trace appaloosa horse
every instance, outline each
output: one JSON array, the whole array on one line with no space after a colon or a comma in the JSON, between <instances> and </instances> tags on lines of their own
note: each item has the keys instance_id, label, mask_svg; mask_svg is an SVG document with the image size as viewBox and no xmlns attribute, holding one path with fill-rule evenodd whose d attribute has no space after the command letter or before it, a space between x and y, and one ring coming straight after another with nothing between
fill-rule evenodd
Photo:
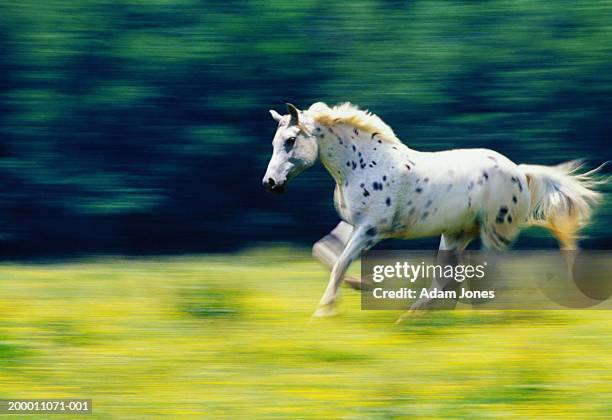
<instances>
[{"instance_id":1,"label":"appaloosa horse","mask_svg":"<svg viewBox=\"0 0 612 420\"><path fill-rule=\"evenodd\" d=\"M517 165L499 153L486 149L461 149L436 152L420 152L405 146L379 117L347 103L330 108L325 103L316 103L303 112L288 103L288 114L283 116L274 111L269 111L279 124L273 142L273 153L262 183L270 192L282 192L289 181L320 159L336 184L334 203L342 222L313 248L314 254L333 267L327 288L321 299L315 316L332 315L340 284L350 263L363 252L385 238L414 238L441 235L440 249L461 251L479 235L485 248L499 250L507 248L524 226L537 225L547 227L558 240L562 249L576 249L576 231L588 222L592 206L601 196L592 188L599 182L592 177L596 170L581 174L575 173L581 163L574 161L555 166Z\"/></svg>"}]
</instances>

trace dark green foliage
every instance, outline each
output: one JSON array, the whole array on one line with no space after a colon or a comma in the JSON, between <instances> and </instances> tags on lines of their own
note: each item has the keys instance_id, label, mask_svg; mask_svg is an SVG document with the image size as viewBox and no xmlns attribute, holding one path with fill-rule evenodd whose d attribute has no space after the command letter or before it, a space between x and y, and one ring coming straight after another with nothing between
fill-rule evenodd
<instances>
[{"instance_id":1,"label":"dark green foliage","mask_svg":"<svg viewBox=\"0 0 612 420\"><path fill-rule=\"evenodd\" d=\"M612 128L609 114L612 107L612 5L603 1L554 2L493 0L485 2L403 1L239 1L215 2L182 0L105 2L100 0L43 2L28 0L4 3L0 24L0 247L3 255L84 251L165 252L219 250L265 240L314 241L337 222L331 203L332 183L319 167L290 184L289 197L269 197L260 186L276 125L266 112L271 106L281 111L286 100L304 108L318 99L333 103L350 100L377 113L413 148L428 150L458 147L493 147L518 162L551 164L581 156L596 164L610 158L607 143ZM610 227L603 221L610 212L607 206L590 232L592 246L605 247Z\"/></svg>"}]
</instances>

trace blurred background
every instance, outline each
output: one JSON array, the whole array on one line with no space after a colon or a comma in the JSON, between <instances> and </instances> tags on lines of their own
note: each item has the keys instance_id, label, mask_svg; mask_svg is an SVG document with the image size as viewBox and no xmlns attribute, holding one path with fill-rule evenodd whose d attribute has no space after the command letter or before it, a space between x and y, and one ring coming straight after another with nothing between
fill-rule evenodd
<instances>
[{"instance_id":1,"label":"blurred background","mask_svg":"<svg viewBox=\"0 0 612 420\"><path fill-rule=\"evenodd\" d=\"M269 195L261 185L276 127L267 110L284 111L285 101L305 108L315 101L352 102L379 114L411 148L430 151L463 147L492 147L517 162L551 164L582 157L593 167L611 158L612 106L612 2L604 1L491 0L487 1L369 1L24 0L2 3L0 18L0 260L0 398L93 398L94 418L141 418L148 416L179 418L393 418L558 417L581 418L612 417L612 326L610 311L433 311L394 325L400 311L360 311L360 294L343 289L338 318L310 321L329 273L311 258L309 247L339 222L332 205L333 182L319 164L293 181L284 196ZM605 200L585 234L584 248L611 248L610 199ZM556 247L555 241L540 230L524 232L517 247ZM438 238L386 244L380 247L436 249Z\"/></svg>"},{"instance_id":2,"label":"blurred background","mask_svg":"<svg viewBox=\"0 0 612 420\"><path fill-rule=\"evenodd\" d=\"M111 2L105 0L4 2L0 22L0 254L4 257L77 254L93 252L139 254L230 251L274 241L307 245L326 234L338 222L332 203L333 182L319 165L295 180L285 196L269 196L260 184L269 156L276 125L267 112L270 107L283 112L285 101L304 108L316 101L336 102L351 101L380 115L411 148L429 151L462 147L490 147L518 162L548 164L583 157L594 167L609 158L612 124L612 5L605 1L414 1L262 1L130 0ZM610 205L603 205L583 245L592 248L610 247ZM524 234L518 247L555 246L554 241L539 231ZM436 246L437 239L404 243L402 247Z\"/></svg>"}]
</instances>

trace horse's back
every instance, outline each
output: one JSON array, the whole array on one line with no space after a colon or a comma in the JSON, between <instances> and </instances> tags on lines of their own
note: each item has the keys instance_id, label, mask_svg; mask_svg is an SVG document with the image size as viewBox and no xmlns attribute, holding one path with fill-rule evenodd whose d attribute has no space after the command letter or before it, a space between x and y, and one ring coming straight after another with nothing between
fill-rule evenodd
<instances>
[{"instance_id":1,"label":"horse's back","mask_svg":"<svg viewBox=\"0 0 612 420\"><path fill-rule=\"evenodd\" d=\"M471 209L470 214L480 226L480 234L484 247L492 249L502 249L508 247L518 234L521 225L528 215L530 204L530 195L525 175L518 165L500 153L487 149L461 149L448 152L448 160L454 162L454 168L457 181L462 183L464 200L467 200L467 208Z\"/></svg>"},{"instance_id":2,"label":"horse's back","mask_svg":"<svg viewBox=\"0 0 612 420\"><path fill-rule=\"evenodd\" d=\"M471 229L477 224L489 234L484 238L486 246L500 248L514 237L520 221L526 217L529 205L529 193L526 187L526 179L519 166L500 153L487 149L457 149L432 153L420 153L416 156L406 183L407 206L399 210L402 218L409 227L405 233L404 237L418 237L444 233L453 233Z\"/></svg>"}]
</instances>

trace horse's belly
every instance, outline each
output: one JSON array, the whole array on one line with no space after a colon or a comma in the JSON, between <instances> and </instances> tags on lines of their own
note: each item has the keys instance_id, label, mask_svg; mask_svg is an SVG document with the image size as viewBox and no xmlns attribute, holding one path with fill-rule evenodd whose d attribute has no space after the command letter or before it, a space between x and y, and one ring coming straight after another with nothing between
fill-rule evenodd
<instances>
[{"instance_id":1,"label":"horse's belly","mask_svg":"<svg viewBox=\"0 0 612 420\"><path fill-rule=\"evenodd\" d=\"M455 181L456 185L452 188L448 188L449 182L439 183L430 181L428 186L419 193L411 195L405 206L399 208L395 219L402 222L395 224L398 228L395 237L408 239L431 236L460 231L472 227L477 217L482 198L483 190L470 192L470 194L466 194L470 181Z\"/></svg>"},{"instance_id":2,"label":"horse's belly","mask_svg":"<svg viewBox=\"0 0 612 420\"><path fill-rule=\"evenodd\" d=\"M433 236L448 232L453 232L462 230L473 225L476 218L476 212L454 206L441 206L429 209L426 208L411 210L404 214L402 228L393 236L398 238L411 239Z\"/></svg>"}]
</instances>

